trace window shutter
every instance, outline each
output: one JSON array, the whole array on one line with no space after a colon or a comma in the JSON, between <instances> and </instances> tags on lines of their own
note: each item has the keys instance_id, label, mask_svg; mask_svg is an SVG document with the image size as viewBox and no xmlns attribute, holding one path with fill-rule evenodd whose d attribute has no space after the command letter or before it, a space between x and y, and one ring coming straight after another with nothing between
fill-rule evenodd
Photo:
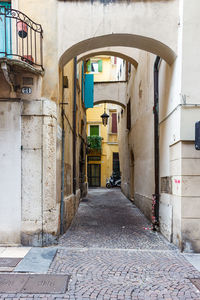
<instances>
[{"instance_id":1,"label":"window shutter","mask_svg":"<svg viewBox=\"0 0 200 300\"><path fill-rule=\"evenodd\" d=\"M89 59L86 63L86 66L87 72L91 72L91 61Z\"/></svg>"},{"instance_id":2,"label":"window shutter","mask_svg":"<svg viewBox=\"0 0 200 300\"><path fill-rule=\"evenodd\" d=\"M97 125L91 125L90 128L90 136L99 136L99 126Z\"/></svg>"},{"instance_id":3,"label":"window shutter","mask_svg":"<svg viewBox=\"0 0 200 300\"><path fill-rule=\"evenodd\" d=\"M102 60L98 60L98 72L102 72Z\"/></svg>"},{"instance_id":4,"label":"window shutter","mask_svg":"<svg viewBox=\"0 0 200 300\"><path fill-rule=\"evenodd\" d=\"M116 113L112 113L112 133L117 133L117 114Z\"/></svg>"},{"instance_id":5,"label":"window shutter","mask_svg":"<svg viewBox=\"0 0 200 300\"><path fill-rule=\"evenodd\" d=\"M94 97L94 75L92 74L85 74L85 78L84 95L84 100L85 108L91 108L93 107Z\"/></svg>"}]
</instances>

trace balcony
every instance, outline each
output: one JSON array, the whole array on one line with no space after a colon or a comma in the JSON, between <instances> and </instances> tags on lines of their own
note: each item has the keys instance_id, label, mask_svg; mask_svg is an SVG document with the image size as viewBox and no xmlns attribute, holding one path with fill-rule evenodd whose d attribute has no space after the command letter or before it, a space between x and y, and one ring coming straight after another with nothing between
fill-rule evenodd
<instances>
[{"instance_id":1,"label":"balcony","mask_svg":"<svg viewBox=\"0 0 200 300\"><path fill-rule=\"evenodd\" d=\"M13 60L17 60L25 63L35 68L43 71L43 51L42 46L43 38L43 34L42 25L38 24L33 21L27 16L21 12L17 10L0 6L0 60L4 59Z\"/></svg>"},{"instance_id":2,"label":"balcony","mask_svg":"<svg viewBox=\"0 0 200 300\"><path fill-rule=\"evenodd\" d=\"M94 135L92 136L88 136L87 138L88 150L88 154L90 153L97 152L97 153L101 152L102 144L102 137Z\"/></svg>"}]
</instances>

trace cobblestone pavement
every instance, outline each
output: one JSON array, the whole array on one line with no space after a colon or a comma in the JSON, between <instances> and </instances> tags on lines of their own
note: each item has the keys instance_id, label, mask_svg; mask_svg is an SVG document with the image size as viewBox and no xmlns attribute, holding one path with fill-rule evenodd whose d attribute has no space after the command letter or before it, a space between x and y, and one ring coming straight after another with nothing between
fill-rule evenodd
<instances>
[{"instance_id":1,"label":"cobblestone pavement","mask_svg":"<svg viewBox=\"0 0 200 300\"><path fill-rule=\"evenodd\" d=\"M72 225L68 231L60 240L56 257L54 259L48 272L50 274L67 274L71 275L68 290L65 294L43 295L1 295L5 299L34 299L52 299L89 300L93 299L104 300L108 299L129 300L135 299L146 300L159 300L163 299L168 300L188 300L193 299L200 300L200 293L196 287L190 282L189 278L200 278L200 274L179 252L174 246L170 244L159 234L148 230L144 230L144 227L149 227L149 223L139 210L122 195L119 190L110 190L99 189L95 190L91 190L87 198L82 202Z\"/></svg>"},{"instance_id":2,"label":"cobblestone pavement","mask_svg":"<svg viewBox=\"0 0 200 300\"><path fill-rule=\"evenodd\" d=\"M119 189L92 189L88 196L81 204L72 225L65 235L60 240L60 245L71 247L107 248L132 249L176 249L167 242L159 233L143 229L152 226L143 215L138 208L134 205L121 193Z\"/></svg>"}]
</instances>

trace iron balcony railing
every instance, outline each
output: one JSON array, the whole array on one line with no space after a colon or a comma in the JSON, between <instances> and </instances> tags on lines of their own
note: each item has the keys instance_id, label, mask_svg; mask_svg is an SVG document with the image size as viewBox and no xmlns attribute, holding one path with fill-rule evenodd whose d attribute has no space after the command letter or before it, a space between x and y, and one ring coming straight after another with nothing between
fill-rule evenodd
<instances>
[{"instance_id":1,"label":"iron balcony railing","mask_svg":"<svg viewBox=\"0 0 200 300\"><path fill-rule=\"evenodd\" d=\"M18 59L36 67L43 69L43 50L42 46L43 38L43 33L42 26L34 22L27 16L23 13L17 10L0 6L0 58L5 57L9 59Z\"/></svg>"}]
</instances>

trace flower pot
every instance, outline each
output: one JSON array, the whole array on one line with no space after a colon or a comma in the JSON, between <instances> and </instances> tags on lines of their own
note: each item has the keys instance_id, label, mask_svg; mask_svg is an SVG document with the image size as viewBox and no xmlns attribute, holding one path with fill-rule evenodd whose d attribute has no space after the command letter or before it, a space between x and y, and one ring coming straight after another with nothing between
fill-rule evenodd
<instances>
[{"instance_id":1,"label":"flower pot","mask_svg":"<svg viewBox=\"0 0 200 300\"><path fill-rule=\"evenodd\" d=\"M22 60L22 61L26 62L32 65L34 62L34 60L32 56L30 55L25 55L21 58Z\"/></svg>"},{"instance_id":2,"label":"flower pot","mask_svg":"<svg viewBox=\"0 0 200 300\"><path fill-rule=\"evenodd\" d=\"M17 29L18 35L22 38L26 38L27 36L28 28L27 24L21 21L18 21L17 24Z\"/></svg>"}]
</instances>

